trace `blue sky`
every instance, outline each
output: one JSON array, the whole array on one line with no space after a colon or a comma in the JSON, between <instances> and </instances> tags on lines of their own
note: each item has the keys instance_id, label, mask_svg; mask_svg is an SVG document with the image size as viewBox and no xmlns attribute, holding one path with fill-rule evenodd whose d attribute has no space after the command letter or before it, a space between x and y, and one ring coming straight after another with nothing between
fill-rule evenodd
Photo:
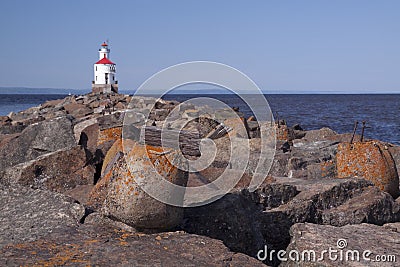
<instances>
[{"instance_id":1,"label":"blue sky","mask_svg":"<svg viewBox=\"0 0 400 267\"><path fill-rule=\"evenodd\" d=\"M18 86L84 89L90 88L93 77L93 63L97 62L99 45L106 39L110 40L111 58L117 65L117 78L122 89L135 89L150 76L164 68L187 61L206 60L227 64L245 73L265 91L292 92L400 92L400 1L182 1L69 1L39 0L31 1L10 0L2 2L0 13L1 53L0 86Z\"/></svg>"}]
</instances>

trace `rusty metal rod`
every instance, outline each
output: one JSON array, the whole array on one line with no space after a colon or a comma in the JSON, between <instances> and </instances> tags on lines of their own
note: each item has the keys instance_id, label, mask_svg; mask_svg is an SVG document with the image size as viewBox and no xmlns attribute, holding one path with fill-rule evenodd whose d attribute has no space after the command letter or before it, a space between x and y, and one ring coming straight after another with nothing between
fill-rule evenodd
<instances>
[{"instance_id":1,"label":"rusty metal rod","mask_svg":"<svg viewBox=\"0 0 400 267\"><path fill-rule=\"evenodd\" d=\"M358 123L358 121L355 121L354 128L351 140L350 139L350 144L352 144L354 139L355 134L357 129Z\"/></svg>"},{"instance_id":2,"label":"rusty metal rod","mask_svg":"<svg viewBox=\"0 0 400 267\"><path fill-rule=\"evenodd\" d=\"M273 126L273 115L271 111L270 122L271 129Z\"/></svg>"},{"instance_id":3,"label":"rusty metal rod","mask_svg":"<svg viewBox=\"0 0 400 267\"><path fill-rule=\"evenodd\" d=\"M362 130L361 135L360 142L363 142L364 137L364 133L366 126L366 121L362 121Z\"/></svg>"}]
</instances>

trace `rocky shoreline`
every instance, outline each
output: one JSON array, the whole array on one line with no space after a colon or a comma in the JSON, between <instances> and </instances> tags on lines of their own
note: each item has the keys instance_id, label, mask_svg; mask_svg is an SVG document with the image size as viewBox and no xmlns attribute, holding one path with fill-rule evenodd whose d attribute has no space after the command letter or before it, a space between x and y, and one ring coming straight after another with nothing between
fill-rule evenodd
<instances>
[{"instance_id":1,"label":"rocky shoreline","mask_svg":"<svg viewBox=\"0 0 400 267\"><path fill-rule=\"evenodd\" d=\"M272 125L276 139L275 156L269 173L264 173L266 179L258 189L250 192L247 187L255 171L261 151L261 125L268 123L245 117L238 110L234 111L240 118L225 118L222 126L213 120L199 117L200 111L193 106L181 106L179 118L173 121L168 127L181 124L188 142L182 148L187 159L199 158L197 139L211 138L218 150L217 156L208 168L192 173L169 166L169 159L178 157L174 150L166 151L159 147L156 140L150 145L132 141L132 149L126 150L122 140L125 111L133 108L150 111L146 124L156 136L160 127L165 126L168 115L178 106L178 102L116 94L89 94L50 101L22 112L0 117L0 199L3 204L0 208L0 261L9 266L246 266L396 266L396 262L377 262L365 259L346 261L326 257L319 261L297 261L291 257L285 260L276 253L313 250L317 255L330 248L343 250L372 251L372 256L395 255L400 262L400 204L399 191L400 147L376 140L362 140L349 134L338 134L329 128L307 131L296 125L289 127L281 120ZM135 182L140 173L145 180L153 175L155 161L159 173L163 173L171 183L189 187L204 185L215 180L230 163L229 138L249 141L250 159L239 182L228 194L216 201L203 206L182 208L164 204L147 195ZM257 258L265 247L274 253ZM346 240L346 246L338 248L338 239ZM150 160L142 156L151 150ZM149 105L154 102L154 109L149 109Z\"/></svg>"}]
</instances>

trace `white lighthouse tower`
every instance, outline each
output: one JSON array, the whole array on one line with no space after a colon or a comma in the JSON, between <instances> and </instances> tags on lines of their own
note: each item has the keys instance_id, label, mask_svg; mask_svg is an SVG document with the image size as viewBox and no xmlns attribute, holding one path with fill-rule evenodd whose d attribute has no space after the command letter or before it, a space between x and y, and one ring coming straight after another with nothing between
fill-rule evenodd
<instances>
[{"instance_id":1,"label":"white lighthouse tower","mask_svg":"<svg viewBox=\"0 0 400 267\"><path fill-rule=\"evenodd\" d=\"M94 79L92 82L92 93L109 93L114 92L118 93L118 83L115 78L116 68L115 69L116 64L112 62L109 58L110 50L107 43L104 42L99 50L99 60L94 65Z\"/></svg>"}]
</instances>

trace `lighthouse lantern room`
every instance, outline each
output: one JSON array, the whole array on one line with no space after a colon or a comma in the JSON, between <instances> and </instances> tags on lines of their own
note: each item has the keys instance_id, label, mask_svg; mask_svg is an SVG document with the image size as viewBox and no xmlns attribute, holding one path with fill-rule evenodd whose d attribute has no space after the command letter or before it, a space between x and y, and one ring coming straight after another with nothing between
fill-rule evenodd
<instances>
[{"instance_id":1,"label":"lighthouse lantern room","mask_svg":"<svg viewBox=\"0 0 400 267\"><path fill-rule=\"evenodd\" d=\"M114 92L118 93L118 82L115 78L116 68L115 69L116 64L112 62L109 58L110 51L108 43L104 42L99 50L99 60L94 65L94 79L92 82L92 93L109 93Z\"/></svg>"}]
</instances>

